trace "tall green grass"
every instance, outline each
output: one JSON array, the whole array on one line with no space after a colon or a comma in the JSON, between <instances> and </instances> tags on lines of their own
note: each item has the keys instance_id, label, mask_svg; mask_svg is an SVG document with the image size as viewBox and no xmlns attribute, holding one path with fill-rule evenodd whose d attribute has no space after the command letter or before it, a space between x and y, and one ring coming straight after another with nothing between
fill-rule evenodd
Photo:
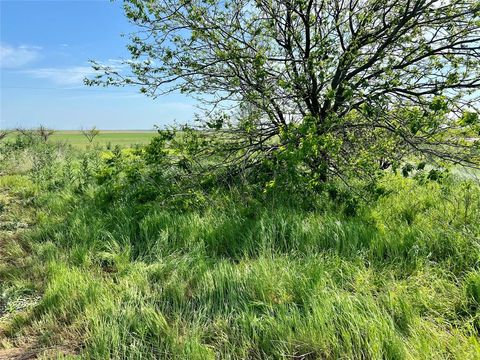
<instances>
[{"instance_id":1,"label":"tall green grass","mask_svg":"<svg viewBox=\"0 0 480 360\"><path fill-rule=\"evenodd\" d=\"M341 205L320 194L305 206L299 206L291 194L280 194L254 199L236 189L222 190L210 195L203 206L175 210L160 201L136 202L130 197L110 197L104 195L116 190L92 181L60 182L55 186L41 174L32 180L0 181L1 187L21 198L31 198L37 225L23 236L30 245L31 264L13 276L4 277L4 292L42 271L41 301L27 312L17 314L3 329L12 344L26 336L36 338L41 347L57 349L67 346L78 357L89 359L290 359L474 359L480 357L480 188L473 180L445 179L440 182L409 179L389 173L378 185L379 197L359 205L354 215L344 211ZM83 169L81 159L72 168Z\"/></svg>"}]
</instances>

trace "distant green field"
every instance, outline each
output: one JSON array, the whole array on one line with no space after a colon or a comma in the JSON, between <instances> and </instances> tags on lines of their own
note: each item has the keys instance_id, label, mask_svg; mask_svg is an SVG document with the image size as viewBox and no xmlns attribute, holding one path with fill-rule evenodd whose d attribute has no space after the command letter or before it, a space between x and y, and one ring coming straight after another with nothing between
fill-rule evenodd
<instances>
[{"instance_id":1,"label":"distant green field","mask_svg":"<svg viewBox=\"0 0 480 360\"><path fill-rule=\"evenodd\" d=\"M104 131L100 131L100 134L93 139L92 145L96 144L101 145L106 145L109 143L113 146L117 145L128 146L135 144L144 144L149 143L153 136L157 135L157 131L122 131L106 130ZM83 134L79 131L59 131L51 136L51 141L55 141L66 142L77 147L85 147L90 144Z\"/></svg>"},{"instance_id":2,"label":"distant green field","mask_svg":"<svg viewBox=\"0 0 480 360\"><path fill-rule=\"evenodd\" d=\"M78 148L84 148L91 145L92 146L96 145L105 146L109 144L112 146L119 145L123 147L138 144L147 144L157 133L156 131L140 130L118 131L120 130L101 130L99 135L95 137L95 138L91 144L80 131L72 130L65 130L61 131L56 131L49 139L49 141L58 142L64 142Z\"/></svg>"}]
</instances>

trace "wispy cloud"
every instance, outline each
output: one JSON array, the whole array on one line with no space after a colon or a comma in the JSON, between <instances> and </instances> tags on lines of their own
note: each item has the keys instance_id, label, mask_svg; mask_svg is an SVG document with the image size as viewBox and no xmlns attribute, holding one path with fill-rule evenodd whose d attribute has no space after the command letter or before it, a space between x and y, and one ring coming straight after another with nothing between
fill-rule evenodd
<instances>
[{"instance_id":1,"label":"wispy cloud","mask_svg":"<svg viewBox=\"0 0 480 360\"><path fill-rule=\"evenodd\" d=\"M69 86L82 85L85 77L95 74L95 71L89 66L72 66L74 67L58 68L41 68L25 70L24 73L38 79L45 79L50 81L58 85Z\"/></svg>"},{"instance_id":2,"label":"wispy cloud","mask_svg":"<svg viewBox=\"0 0 480 360\"><path fill-rule=\"evenodd\" d=\"M83 85L83 80L94 75L99 73L90 66L86 65L77 65L79 66L61 67L51 67L37 68L22 70L22 72L34 78L48 80L55 84L65 86L79 86ZM109 59L109 60L100 64L116 71L121 72L128 66L122 63L121 60Z\"/></svg>"},{"instance_id":3,"label":"wispy cloud","mask_svg":"<svg viewBox=\"0 0 480 360\"><path fill-rule=\"evenodd\" d=\"M29 46L25 45L17 46L13 46L5 44L0 44L0 68L20 68L36 60L40 57L40 50L43 48L36 46Z\"/></svg>"}]
</instances>

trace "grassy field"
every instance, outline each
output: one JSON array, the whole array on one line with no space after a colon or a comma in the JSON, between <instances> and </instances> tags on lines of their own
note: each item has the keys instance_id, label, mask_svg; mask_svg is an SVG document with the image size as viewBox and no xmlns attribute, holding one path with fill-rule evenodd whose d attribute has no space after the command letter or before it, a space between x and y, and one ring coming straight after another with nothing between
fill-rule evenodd
<instances>
[{"instance_id":1,"label":"grassy field","mask_svg":"<svg viewBox=\"0 0 480 360\"><path fill-rule=\"evenodd\" d=\"M75 151L54 143L0 148L0 273L0 358L35 356L46 358L111 359L480 359L480 188L476 180L448 176L432 181L419 173L409 179L390 172L376 185L374 198L353 204L339 190L335 194L279 191L257 193L250 187L212 185L211 190L172 192L171 170L146 163L144 152L127 149L115 152L98 149Z\"/></svg>"},{"instance_id":2,"label":"grassy field","mask_svg":"<svg viewBox=\"0 0 480 360\"><path fill-rule=\"evenodd\" d=\"M91 144L80 131L74 130L57 130L49 139L50 142L59 142L69 144L77 148L84 149L89 146L100 146L104 147L109 144L113 147L117 145L124 147L130 146L136 144L144 145L144 144L148 143L157 132L156 131L142 130L127 130L123 131L113 130L100 130L99 135L95 137ZM13 133L8 136L11 138L17 134Z\"/></svg>"}]
</instances>

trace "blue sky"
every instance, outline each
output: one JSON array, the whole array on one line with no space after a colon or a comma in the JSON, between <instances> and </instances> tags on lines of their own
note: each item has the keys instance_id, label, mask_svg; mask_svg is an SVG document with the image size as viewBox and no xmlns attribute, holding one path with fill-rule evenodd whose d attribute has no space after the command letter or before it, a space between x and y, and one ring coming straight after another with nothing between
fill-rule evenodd
<instances>
[{"instance_id":1,"label":"blue sky","mask_svg":"<svg viewBox=\"0 0 480 360\"><path fill-rule=\"evenodd\" d=\"M174 122L185 123L193 118L193 101L179 94L175 94L153 100L138 93L137 88L109 88L85 87L82 79L92 73L88 60L93 59L106 63L113 63L129 55L126 49L127 38L120 36L134 30L123 15L121 1L95 0L71 1L67 0L45 1L0 0L0 108L0 128L33 127L41 124L57 129L77 129L84 127L96 126L101 129L149 129L156 125L162 125Z\"/></svg>"}]
</instances>

